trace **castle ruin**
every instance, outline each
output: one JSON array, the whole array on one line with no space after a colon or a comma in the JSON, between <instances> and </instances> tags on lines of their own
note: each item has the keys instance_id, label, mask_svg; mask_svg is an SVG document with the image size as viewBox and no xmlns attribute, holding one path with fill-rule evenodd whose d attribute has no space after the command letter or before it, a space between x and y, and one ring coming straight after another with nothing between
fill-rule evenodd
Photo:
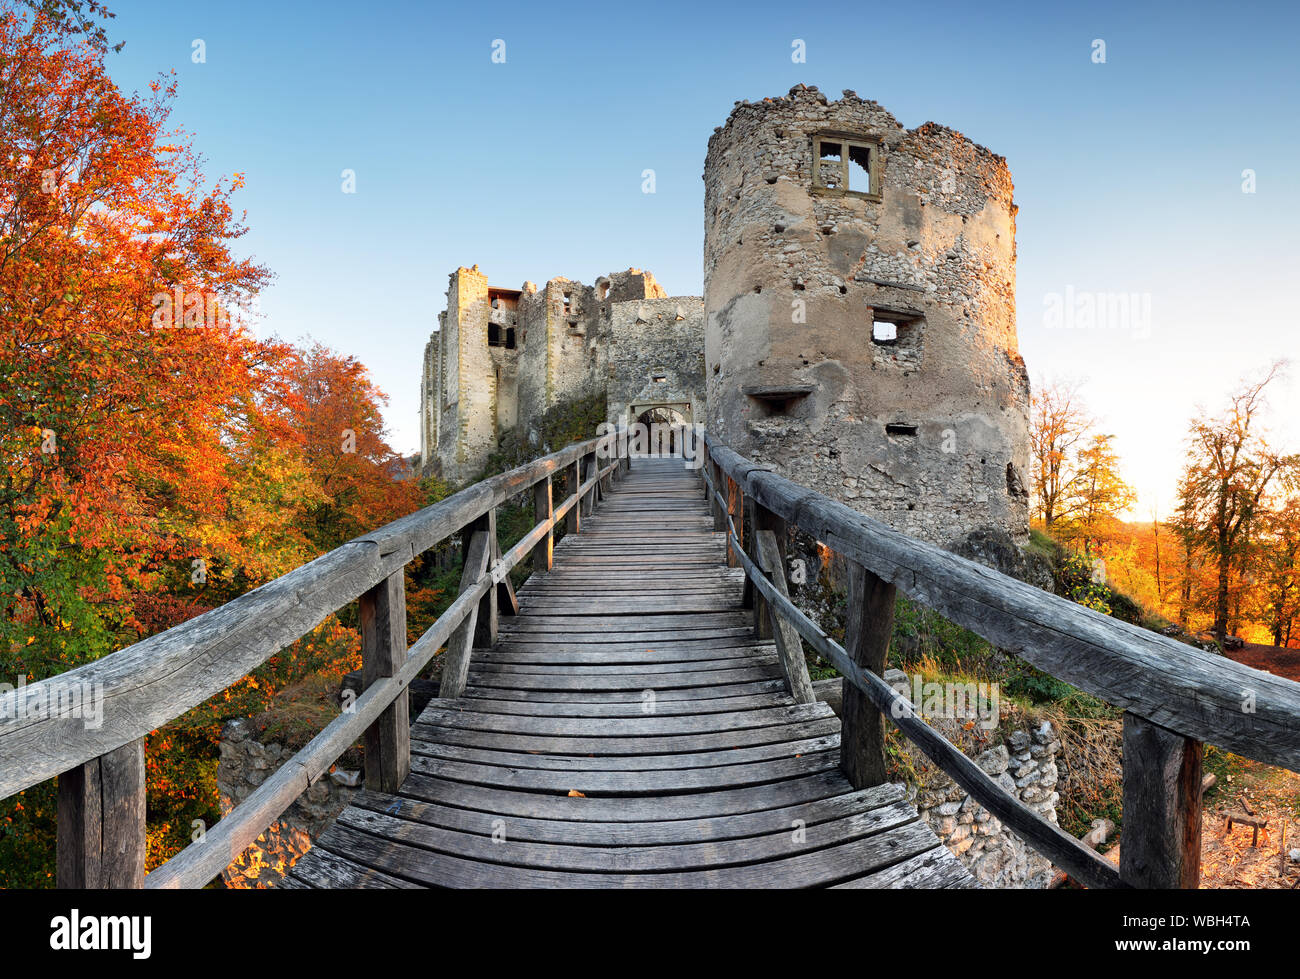
<instances>
[{"instance_id":1,"label":"castle ruin","mask_svg":"<svg viewBox=\"0 0 1300 979\"><path fill-rule=\"evenodd\" d=\"M592 396L605 395L608 423L626 426L654 412L664 412L688 424L704 420L703 302L700 297L668 297L651 273L633 269L599 278L592 287L558 276L540 288L528 281L519 289L496 288L477 267L458 269L450 277L446 308L425 350L421 394L421 468L457 483L474 478L507 432L516 432L541 452L535 422L552 408Z\"/></svg>"},{"instance_id":2,"label":"castle ruin","mask_svg":"<svg viewBox=\"0 0 1300 979\"><path fill-rule=\"evenodd\" d=\"M710 139L705 167L705 286L708 428L735 451L919 538L949 546L978 528L998 528L1022 544L1028 535L1028 377L1017 351L1015 316L1015 207L1011 176L1004 159L943 126L930 123L906 131L886 109L847 90L835 103L812 87L796 86L786 97L739 103Z\"/></svg>"},{"instance_id":3,"label":"castle ruin","mask_svg":"<svg viewBox=\"0 0 1300 979\"><path fill-rule=\"evenodd\" d=\"M1017 349L1015 318L1015 215L1011 175L1003 158L934 122L906 131L887 110L848 91L834 103L813 87L797 86L785 97L738 103L709 141L704 173L704 297L667 297L649 273L631 269L587 285L561 278L517 290L492 287L477 266L453 273L439 327L426 347L422 393L422 462L452 481L471 478L505 433L517 429L536 444L529 426L556 404L605 391L609 422L626 425L656 409L671 409L687 423L704 422L718 440L785 475L920 538L949 547L990 528L1024 544L1028 531L1028 377Z\"/></svg>"}]
</instances>

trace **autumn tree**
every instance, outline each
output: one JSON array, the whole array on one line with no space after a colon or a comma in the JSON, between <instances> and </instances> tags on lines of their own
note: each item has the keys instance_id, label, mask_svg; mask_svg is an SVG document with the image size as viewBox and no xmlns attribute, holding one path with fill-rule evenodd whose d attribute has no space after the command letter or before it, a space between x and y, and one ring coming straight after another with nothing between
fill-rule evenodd
<instances>
[{"instance_id":1,"label":"autumn tree","mask_svg":"<svg viewBox=\"0 0 1300 979\"><path fill-rule=\"evenodd\" d=\"M1074 456L1077 449L1082 445L1093 424L1093 420L1081 401L1078 383L1043 380L1031 399L1030 438L1032 467L1031 480L1036 507L1046 530L1051 531L1055 522L1070 512L1066 500L1070 484L1075 479Z\"/></svg>"},{"instance_id":2,"label":"autumn tree","mask_svg":"<svg viewBox=\"0 0 1300 979\"><path fill-rule=\"evenodd\" d=\"M1113 447L1114 435L1093 435L1077 453L1075 464L1076 470L1065 487L1064 503L1062 507L1062 538L1081 544L1085 554L1091 554L1095 545L1105 537L1107 527L1136 502L1136 492L1120 477L1120 460Z\"/></svg>"},{"instance_id":3,"label":"autumn tree","mask_svg":"<svg viewBox=\"0 0 1300 979\"><path fill-rule=\"evenodd\" d=\"M1292 460L1274 451L1260 430L1260 416L1265 406L1265 389L1280 373L1283 363L1274 363L1259 380L1248 382L1231 397L1225 410L1214 417L1203 413L1191 423L1188 435L1188 461L1180 487L1180 509L1186 511L1196 545L1204 549L1214 569L1213 630L1220 639L1227 634L1235 577L1252 541L1252 532L1264 498L1274 479Z\"/></svg>"},{"instance_id":4,"label":"autumn tree","mask_svg":"<svg viewBox=\"0 0 1300 979\"><path fill-rule=\"evenodd\" d=\"M43 15L29 16L10 3L0 7L0 150L9 164L0 173L0 296L6 328L0 336L0 455L7 465L0 486L0 633L21 649L14 667L32 676L60 670L106 652L131 621L129 594L148 589L172 562L189 562L200 548L190 516L204 513L223 499L236 422L286 351L253 340L232 310L262 287L268 276L262 267L233 255L230 245L245 232L229 203L240 177L208 184L190 144L166 128L172 86L157 82L145 97L126 97L105 72L101 47L72 40Z\"/></svg>"}]
</instances>

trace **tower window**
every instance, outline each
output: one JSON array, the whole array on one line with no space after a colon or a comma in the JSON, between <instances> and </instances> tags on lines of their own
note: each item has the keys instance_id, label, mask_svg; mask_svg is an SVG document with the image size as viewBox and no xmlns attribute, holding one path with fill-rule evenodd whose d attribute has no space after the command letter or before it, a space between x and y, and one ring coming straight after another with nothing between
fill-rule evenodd
<instances>
[{"instance_id":1,"label":"tower window","mask_svg":"<svg viewBox=\"0 0 1300 979\"><path fill-rule=\"evenodd\" d=\"M502 347L506 349L516 349L516 330L512 327L503 328L497 324L489 323L487 339L489 347Z\"/></svg>"},{"instance_id":2,"label":"tower window","mask_svg":"<svg viewBox=\"0 0 1300 979\"><path fill-rule=\"evenodd\" d=\"M822 134L813 137L814 170L812 176L813 191L831 192L878 199L881 195L882 167L881 144L874 140L837 134Z\"/></svg>"}]
</instances>

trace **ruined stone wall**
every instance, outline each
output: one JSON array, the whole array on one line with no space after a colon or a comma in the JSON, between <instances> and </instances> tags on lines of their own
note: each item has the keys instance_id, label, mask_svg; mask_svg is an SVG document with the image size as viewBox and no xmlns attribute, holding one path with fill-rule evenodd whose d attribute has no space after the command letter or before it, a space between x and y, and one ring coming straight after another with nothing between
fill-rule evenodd
<instances>
[{"instance_id":1,"label":"ruined stone wall","mask_svg":"<svg viewBox=\"0 0 1300 979\"><path fill-rule=\"evenodd\" d=\"M703 422L705 389L703 301L699 296L610 302L607 404L607 421L616 425L631 425L639 412L650 406L667 405L682 413L688 422Z\"/></svg>"},{"instance_id":2,"label":"ruined stone wall","mask_svg":"<svg viewBox=\"0 0 1300 979\"><path fill-rule=\"evenodd\" d=\"M963 861L983 886L1006 888L1045 888L1054 874L1054 866L943 773L923 788L909 787L921 817L953 853ZM974 761L1011 796L1050 822L1056 823L1057 784L1060 776L1055 759L1062 745L1049 721L1035 731L1012 731L1007 741L978 755Z\"/></svg>"},{"instance_id":3,"label":"ruined stone wall","mask_svg":"<svg viewBox=\"0 0 1300 979\"><path fill-rule=\"evenodd\" d=\"M686 402L695 421L703 419L703 306L700 297L669 298L651 273L635 268L601 277L593 286L558 276L540 288L528 281L518 290L491 287L476 266L452 274L439 330L426 347L422 388L422 467L457 483L476 475L504 433L524 427L558 405L602 395L615 398L625 408L643 395L645 403ZM489 343L490 329L499 340L514 329L514 348ZM619 330L619 354L613 354L615 327Z\"/></svg>"},{"instance_id":4,"label":"ruined stone wall","mask_svg":"<svg viewBox=\"0 0 1300 979\"><path fill-rule=\"evenodd\" d=\"M915 536L948 546L981 526L999 528L1020 542L1027 538L1028 382L1015 334L1015 209L1006 161L949 129L932 124L906 131L885 109L848 91L838 103L800 85L786 97L739 104L710 140L705 167L705 295L709 429L737 451ZM828 143L852 139L869 148L873 180L861 194L841 186L814 188L814 138L825 133ZM836 182L839 163L818 160L823 183ZM876 320L897 324L895 338L872 336Z\"/></svg>"},{"instance_id":5,"label":"ruined stone wall","mask_svg":"<svg viewBox=\"0 0 1300 979\"><path fill-rule=\"evenodd\" d=\"M441 336L441 327L435 331L426 345L423 353L420 394L421 428L420 460L423 467L434 457L439 440L438 427L441 415L442 395L440 388Z\"/></svg>"},{"instance_id":6,"label":"ruined stone wall","mask_svg":"<svg viewBox=\"0 0 1300 979\"><path fill-rule=\"evenodd\" d=\"M287 869L311 847L312 843L350 802L361 782L361 771L337 769L310 787L287 808L282 815L222 872L223 881L228 888L272 888L282 880ZM242 718L227 722L223 727L219 744L220 757L217 772L219 803L223 817L244 800L294 754L294 749L274 742L264 743L254 735L254 722Z\"/></svg>"}]
</instances>

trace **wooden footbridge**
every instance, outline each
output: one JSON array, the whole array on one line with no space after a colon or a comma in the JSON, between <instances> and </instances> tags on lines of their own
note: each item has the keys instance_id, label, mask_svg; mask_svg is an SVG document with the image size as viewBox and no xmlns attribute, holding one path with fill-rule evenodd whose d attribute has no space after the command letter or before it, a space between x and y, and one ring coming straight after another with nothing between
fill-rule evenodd
<instances>
[{"instance_id":1,"label":"wooden footbridge","mask_svg":"<svg viewBox=\"0 0 1300 979\"><path fill-rule=\"evenodd\" d=\"M0 798L58 775L58 878L64 887L200 887L215 877L361 737L365 743L365 788L292 870L285 887L972 887L975 882L886 779L884 737L886 718L998 818L1087 887L1190 887L1199 883L1201 742L1300 771L1300 686L1095 613L904 535L709 442L702 469L671 459L629 458L626 441L609 436L570 446L353 541L237 600L106 658L0 697ZM882 679L897 588L1039 667L1124 709L1124 837L1119 870L1012 797L922 720ZM362 694L247 798L179 855L144 876L144 735L221 691L350 601L359 601L364 666ZM841 647L788 600L784 548L793 527L843 555L849 570L847 637ZM463 558L461 593L429 631L408 645L403 584L404 566L426 550L459 533ZM840 717L817 701L804 664L805 643L844 676ZM498 506L531 497L537 524L504 554L494 524ZM442 654L440 695L411 724L408 687ZM73 710L25 711L27 703L70 704L70 692L103 691L103 723L88 724ZM515 595L509 571L530 560L533 574Z\"/></svg>"},{"instance_id":2,"label":"wooden footbridge","mask_svg":"<svg viewBox=\"0 0 1300 979\"><path fill-rule=\"evenodd\" d=\"M411 730L411 772L396 794L365 790L293 869L290 883L321 887L444 885L530 887L792 886L826 884L945 886L968 884L970 876L891 785L856 791L839 769L839 720L824 703L796 703L786 687L774 644L756 638L752 613L744 607L743 571L727 569L725 534L715 532L699 479L677 459L641 459L582 525L555 548L553 570L530 578L518 595L518 615L501 617L499 639L490 649L475 650L462 696L434 699Z\"/></svg>"}]
</instances>

